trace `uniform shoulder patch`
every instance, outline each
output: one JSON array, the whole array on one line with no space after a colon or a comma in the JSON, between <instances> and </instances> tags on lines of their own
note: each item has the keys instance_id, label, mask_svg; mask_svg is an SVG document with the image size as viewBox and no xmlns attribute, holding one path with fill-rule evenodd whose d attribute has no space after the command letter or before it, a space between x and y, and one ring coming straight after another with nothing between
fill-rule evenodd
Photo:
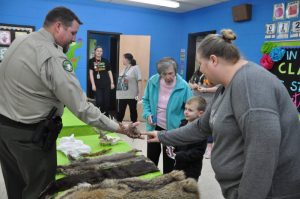
<instances>
[{"instance_id":1,"label":"uniform shoulder patch","mask_svg":"<svg viewBox=\"0 0 300 199\"><path fill-rule=\"evenodd\" d=\"M71 62L68 60L64 60L63 62L63 66L64 70L69 71L67 72L72 72L73 71L73 67Z\"/></svg>"}]
</instances>

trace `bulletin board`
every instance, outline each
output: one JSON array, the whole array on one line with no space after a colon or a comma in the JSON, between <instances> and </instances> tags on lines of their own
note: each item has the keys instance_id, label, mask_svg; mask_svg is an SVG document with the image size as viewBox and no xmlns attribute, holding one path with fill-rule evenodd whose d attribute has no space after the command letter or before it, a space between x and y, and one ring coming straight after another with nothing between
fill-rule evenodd
<instances>
[{"instance_id":1,"label":"bulletin board","mask_svg":"<svg viewBox=\"0 0 300 199\"><path fill-rule=\"evenodd\" d=\"M300 41L282 41L280 42L266 42L262 47L262 51L265 51L262 60L262 65L280 79L287 89L290 95L293 102L297 108L300 114L300 54Z\"/></svg>"},{"instance_id":2,"label":"bulletin board","mask_svg":"<svg viewBox=\"0 0 300 199\"><path fill-rule=\"evenodd\" d=\"M35 27L34 26L24 25L6 24L0 23L0 62L1 62L4 56L4 55L8 48L14 40L15 39L20 36L28 34L34 31L35 29Z\"/></svg>"},{"instance_id":3,"label":"bulletin board","mask_svg":"<svg viewBox=\"0 0 300 199\"><path fill-rule=\"evenodd\" d=\"M262 57L260 61L260 64L275 75L280 79L287 89L293 102L297 108L299 113L299 119L300 117L300 48L300 17L299 13L300 9L300 0L294 0L286 2L282 0L282 2L278 2L272 5L270 4L270 9L273 9L273 16L269 18L273 20L265 25L265 41L261 48Z\"/></svg>"}]
</instances>

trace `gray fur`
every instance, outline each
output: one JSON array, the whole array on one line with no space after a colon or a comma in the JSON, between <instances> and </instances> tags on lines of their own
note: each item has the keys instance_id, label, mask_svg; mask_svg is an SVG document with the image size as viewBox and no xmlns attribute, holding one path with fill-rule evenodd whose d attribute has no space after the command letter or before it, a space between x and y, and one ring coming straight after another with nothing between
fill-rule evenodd
<instances>
[{"instance_id":1,"label":"gray fur","mask_svg":"<svg viewBox=\"0 0 300 199\"><path fill-rule=\"evenodd\" d=\"M81 164L76 166L77 167L72 167L60 168L60 173L67 175L78 175L83 174L90 171L97 172L101 172L101 170L112 168L119 167L123 165L128 165L138 161L144 160L145 162L149 162L150 160L144 156L136 156L132 157L128 157L127 159L121 159L120 161L116 162L107 162L95 164L91 164L90 162L85 162Z\"/></svg>"},{"instance_id":2,"label":"gray fur","mask_svg":"<svg viewBox=\"0 0 300 199\"><path fill-rule=\"evenodd\" d=\"M199 194L196 181L190 178L186 179L182 171L174 171L172 172L155 178L150 180L145 180L137 178L128 178L119 180L113 179L109 179L105 180L101 183L95 185L87 186L77 186L67 191L62 195L57 197L57 199L82 199L91 198L96 199L100 198L111 199L120 199L118 198L127 199L141 198L162 199L195 199L199 198Z\"/></svg>"},{"instance_id":3,"label":"gray fur","mask_svg":"<svg viewBox=\"0 0 300 199\"><path fill-rule=\"evenodd\" d=\"M74 171L79 170L80 174L66 176L66 177L59 179L50 183L40 195L39 198L46 198L56 193L69 189L73 187L79 183L85 183L96 184L101 182L107 179L121 179L131 177L140 176L152 172L158 171L158 169L152 161L143 156L139 156L126 160L119 164L113 163L106 163L105 166L97 170L96 167L90 169L90 170L75 168Z\"/></svg>"},{"instance_id":4,"label":"gray fur","mask_svg":"<svg viewBox=\"0 0 300 199\"><path fill-rule=\"evenodd\" d=\"M93 158L84 158L77 160L74 161L70 164L69 165L57 166L57 172L60 173L64 173L64 170L71 169L71 168L80 167L80 166L89 164L90 165L95 164L99 164L107 162L113 162L127 159L131 158L136 157L136 153L140 151L138 150L134 149L126 153L117 153L110 155L104 155L99 157Z\"/></svg>"}]
</instances>

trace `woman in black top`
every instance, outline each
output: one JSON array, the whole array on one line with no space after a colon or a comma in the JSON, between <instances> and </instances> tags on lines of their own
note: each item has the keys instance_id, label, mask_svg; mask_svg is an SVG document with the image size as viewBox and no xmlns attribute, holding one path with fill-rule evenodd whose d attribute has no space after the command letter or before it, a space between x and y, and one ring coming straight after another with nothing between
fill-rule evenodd
<instances>
[{"instance_id":1,"label":"woman in black top","mask_svg":"<svg viewBox=\"0 0 300 199\"><path fill-rule=\"evenodd\" d=\"M100 108L101 111L105 113L106 117L107 116L109 115L109 111L110 91L112 89L114 89L114 85L113 78L111 70L111 66L108 60L102 57L103 53L103 51L102 47L98 46L95 49L95 54L94 58L90 59L89 62L89 75L92 87L92 91L96 92L95 93L96 102L96 106Z\"/></svg>"}]
</instances>

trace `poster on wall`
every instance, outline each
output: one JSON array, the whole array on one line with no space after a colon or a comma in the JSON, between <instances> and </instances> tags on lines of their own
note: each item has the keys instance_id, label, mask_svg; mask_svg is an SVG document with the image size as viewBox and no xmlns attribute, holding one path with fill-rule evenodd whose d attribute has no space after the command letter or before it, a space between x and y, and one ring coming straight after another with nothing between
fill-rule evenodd
<instances>
[{"instance_id":1,"label":"poster on wall","mask_svg":"<svg viewBox=\"0 0 300 199\"><path fill-rule=\"evenodd\" d=\"M273 20L279 20L284 19L284 14L285 8L284 10L285 6L284 3L277 3L279 4L274 4L273 13Z\"/></svg>"},{"instance_id":2,"label":"poster on wall","mask_svg":"<svg viewBox=\"0 0 300 199\"><path fill-rule=\"evenodd\" d=\"M276 28L276 24L274 23L270 24L266 24L265 27L266 28L265 33L265 37L266 39L270 39L275 38Z\"/></svg>"},{"instance_id":3,"label":"poster on wall","mask_svg":"<svg viewBox=\"0 0 300 199\"><path fill-rule=\"evenodd\" d=\"M278 22L277 27L277 38L280 39L285 39L289 37L289 30L290 22L288 21L284 21L286 22Z\"/></svg>"},{"instance_id":4,"label":"poster on wall","mask_svg":"<svg viewBox=\"0 0 300 199\"><path fill-rule=\"evenodd\" d=\"M293 21L292 24L290 34L290 38L299 38L300 36L300 20L296 21Z\"/></svg>"},{"instance_id":5,"label":"poster on wall","mask_svg":"<svg viewBox=\"0 0 300 199\"><path fill-rule=\"evenodd\" d=\"M274 62L273 68L269 71L271 72L277 76L283 83L287 89L290 95L293 102L297 108L299 113L300 113L300 77L299 79L300 73L300 48L286 47L282 47L285 51L285 53L281 60Z\"/></svg>"},{"instance_id":6,"label":"poster on wall","mask_svg":"<svg viewBox=\"0 0 300 199\"><path fill-rule=\"evenodd\" d=\"M11 43L11 35L10 31L4 31L0 30L0 44L5 45L10 45Z\"/></svg>"},{"instance_id":7,"label":"poster on wall","mask_svg":"<svg viewBox=\"0 0 300 199\"><path fill-rule=\"evenodd\" d=\"M184 71L185 59L185 49L181 49L180 52L180 75L183 76L184 75Z\"/></svg>"},{"instance_id":8,"label":"poster on wall","mask_svg":"<svg viewBox=\"0 0 300 199\"><path fill-rule=\"evenodd\" d=\"M0 62L2 61L5 53L8 48L14 40L15 39L20 36L29 34L35 30L35 27L33 26L23 25L5 24L0 23Z\"/></svg>"},{"instance_id":9,"label":"poster on wall","mask_svg":"<svg viewBox=\"0 0 300 199\"><path fill-rule=\"evenodd\" d=\"M286 18L297 18L299 14L299 1L295 1L287 3L286 12Z\"/></svg>"}]
</instances>

